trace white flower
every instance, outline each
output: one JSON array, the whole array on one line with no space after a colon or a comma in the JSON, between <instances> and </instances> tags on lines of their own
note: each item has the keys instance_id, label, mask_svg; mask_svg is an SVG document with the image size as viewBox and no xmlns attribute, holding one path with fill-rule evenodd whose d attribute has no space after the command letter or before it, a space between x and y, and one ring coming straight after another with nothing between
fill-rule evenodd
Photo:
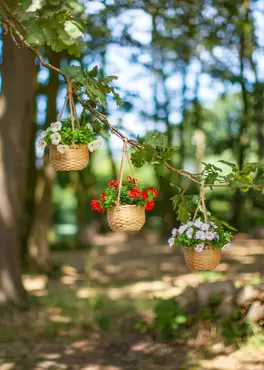
<instances>
[{"instance_id":1,"label":"white flower","mask_svg":"<svg viewBox=\"0 0 264 370\"><path fill-rule=\"evenodd\" d=\"M39 139L42 139L46 136L47 132L48 131L44 130L40 133Z\"/></svg>"},{"instance_id":2,"label":"white flower","mask_svg":"<svg viewBox=\"0 0 264 370\"><path fill-rule=\"evenodd\" d=\"M197 245L196 245L194 249L195 249L196 252L201 253L202 252L204 248L204 244L199 244Z\"/></svg>"},{"instance_id":3,"label":"white flower","mask_svg":"<svg viewBox=\"0 0 264 370\"><path fill-rule=\"evenodd\" d=\"M168 238L168 243L170 248L174 246L174 238L170 238L169 240Z\"/></svg>"},{"instance_id":4,"label":"white flower","mask_svg":"<svg viewBox=\"0 0 264 370\"><path fill-rule=\"evenodd\" d=\"M67 145L63 145L59 144L58 146L57 144L57 150L62 154L63 154L69 151L70 147Z\"/></svg>"},{"instance_id":5,"label":"white flower","mask_svg":"<svg viewBox=\"0 0 264 370\"><path fill-rule=\"evenodd\" d=\"M209 222L210 224L214 229L218 227L217 226L214 222L211 221Z\"/></svg>"},{"instance_id":6,"label":"white flower","mask_svg":"<svg viewBox=\"0 0 264 370\"><path fill-rule=\"evenodd\" d=\"M195 235L195 239L201 240L205 240L205 233L202 231L198 230Z\"/></svg>"},{"instance_id":7,"label":"white flower","mask_svg":"<svg viewBox=\"0 0 264 370\"><path fill-rule=\"evenodd\" d=\"M85 126L86 128L92 131L93 131L93 129L92 125L88 122Z\"/></svg>"},{"instance_id":8,"label":"white flower","mask_svg":"<svg viewBox=\"0 0 264 370\"><path fill-rule=\"evenodd\" d=\"M58 145L60 143L61 139L61 137L59 133L58 132L54 132L56 133L51 134L50 139L51 139L51 143L54 145Z\"/></svg>"},{"instance_id":9,"label":"white flower","mask_svg":"<svg viewBox=\"0 0 264 370\"><path fill-rule=\"evenodd\" d=\"M221 248L223 250L226 248L230 248L231 247L231 243L228 243Z\"/></svg>"},{"instance_id":10,"label":"white flower","mask_svg":"<svg viewBox=\"0 0 264 370\"><path fill-rule=\"evenodd\" d=\"M54 132L60 131L62 126L62 123L59 121L57 121L50 124L50 130Z\"/></svg>"},{"instance_id":11,"label":"white flower","mask_svg":"<svg viewBox=\"0 0 264 370\"><path fill-rule=\"evenodd\" d=\"M37 146L41 149L45 149L46 145L46 143L43 139L39 139L37 143Z\"/></svg>"},{"instance_id":12,"label":"white flower","mask_svg":"<svg viewBox=\"0 0 264 370\"><path fill-rule=\"evenodd\" d=\"M172 236L175 237L177 233L177 229L175 227L172 231Z\"/></svg>"},{"instance_id":13,"label":"white flower","mask_svg":"<svg viewBox=\"0 0 264 370\"><path fill-rule=\"evenodd\" d=\"M88 146L89 151L92 152L96 150L97 149L102 146L103 142L104 141L100 138L97 139L89 143Z\"/></svg>"},{"instance_id":14,"label":"white flower","mask_svg":"<svg viewBox=\"0 0 264 370\"><path fill-rule=\"evenodd\" d=\"M189 228L186 233L186 235L190 240L192 238L193 234L193 228Z\"/></svg>"}]
</instances>

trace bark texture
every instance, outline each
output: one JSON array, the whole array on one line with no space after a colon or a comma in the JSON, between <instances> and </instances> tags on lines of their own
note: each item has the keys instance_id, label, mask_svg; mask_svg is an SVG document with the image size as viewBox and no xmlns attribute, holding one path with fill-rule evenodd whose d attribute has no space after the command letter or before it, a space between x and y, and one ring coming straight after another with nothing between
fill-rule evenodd
<instances>
[{"instance_id":1,"label":"bark texture","mask_svg":"<svg viewBox=\"0 0 264 370\"><path fill-rule=\"evenodd\" d=\"M30 140L30 135L33 122L34 96L35 64L35 60L33 54L28 50L18 48L9 35L3 35L3 42L2 88L0 120L0 297L1 301L9 301L18 304L25 300L26 294L22 284L21 271L21 259L20 230L23 208L23 199L24 195L27 171L27 162Z\"/></svg>"}]
</instances>

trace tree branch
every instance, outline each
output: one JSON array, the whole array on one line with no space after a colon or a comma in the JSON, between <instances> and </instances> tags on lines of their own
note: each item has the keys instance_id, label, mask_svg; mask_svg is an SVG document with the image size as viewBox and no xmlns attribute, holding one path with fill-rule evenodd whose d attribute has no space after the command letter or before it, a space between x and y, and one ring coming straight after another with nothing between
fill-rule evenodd
<instances>
[{"instance_id":1,"label":"tree branch","mask_svg":"<svg viewBox=\"0 0 264 370\"><path fill-rule=\"evenodd\" d=\"M0 18L2 19L5 32L9 32L17 45L20 47L22 46L27 48L35 54L39 61L41 65L55 72L60 74L67 80L65 76L60 69L45 61L43 57L37 48L28 43L26 39L22 33L24 28L15 20L13 18L5 4L5 3L0 4L1 11ZM129 139L116 128L110 124L108 120L105 115L93 108L87 101L83 101L81 97L74 91L73 92L77 100L85 109L89 111L103 124L109 128L110 132L118 137L123 140L127 139L128 144L132 147L137 148L141 148L142 144L134 140ZM202 183L199 179L199 174L192 174L182 169L175 168L171 166L168 162L165 162L165 166L171 171L176 173L184 177L190 181L200 186L202 185ZM228 183L222 184L203 184L203 186L212 188L215 187L229 187L239 189L246 189L248 188L260 190L264 189L264 185L259 185L255 184L242 186L234 186ZM21 44L19 46L18 40ZM18 30L19 27L21 31Z\"/></svg>"}]
</instances>

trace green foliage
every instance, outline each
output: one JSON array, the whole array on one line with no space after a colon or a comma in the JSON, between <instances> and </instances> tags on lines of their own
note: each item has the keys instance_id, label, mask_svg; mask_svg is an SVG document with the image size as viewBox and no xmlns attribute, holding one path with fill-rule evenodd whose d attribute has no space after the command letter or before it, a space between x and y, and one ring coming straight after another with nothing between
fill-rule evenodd
<instances>
[{"instance_id":1,"label":"green foliage","mask_svg":"<svg viewBox=\"0 0 264 370\"><path fill-rule=\"evenodd\" d=\"M199 199L197 195L187 195L183 196L179 194L175 194L171 199L173 203L173 208L176 212L177 218L181 223L185 223L186 222L192 217L194 213L198 203L198 199Z\"/></svg>"},{"instance_id":2,"label":"green foliage","mask_svg":"<svg viewBox=\"0 0 264 370\"><path fill-rule=\"evenodd\" d=\"M123 105L120 97L118 94L110 84L112 82L118 78L114 76L101 77L98 73L98 68L97 66L90 70L84 70L80 67L75 65L67 65L62 68L62 72L66 77L70 79L73 84L74 91L80 94L85 93L88 97L87 103L89 103L93 107L100 105L107 106L106 95L112 93L116 101L117 105Z\"/></svg>"},{"instance_id":3,"label":"green foliage","mask_svg":"<svg viewBox=\"0 0 264 370\"><path fill-rule=\"evenodd\" d=\"M211 245L214 248L218 249L230 243L231 238L232 234L224 229L223 226L218 226L210 220L209 223L203 222L198 219L197 220L188 222L183 224L177 229L173 229L171 238L169 241L170 246L184 246L193 248L197 246L206 247L207 245Z\"/></svg>"},{"instance_id":4,"label":"green foliage","mask_svg":"<svg viewBox=\"0 0 264 370\"><path fill-rule=\"evenodd\" d=\"M188 323L188 318L172 299L165 300L161 299L158 299L154 310L155 318L154 316L153 327L155 329L159 329L161 333L162 339L168 339L174 337L177 333L179 337L179 332L178 332L180 328Z\"/></svg>"},{"instance_id":5,"label":"green foliage","mask_svg":"<svg viewBox=\"0 0 264 370\"><path fill-rule=\"evenodd\" d=\"M226 319L224 318L220 320L221 332L225 340L228 344L234 344L235 342L239 342L244 341L250 336L255 333L254 332L254 327L253 325L246 322L245 320L241 319L241 316L239 310L235 310L232 315L232 316L231 320L230 318Z\"/></svg>"},{"instance_id":6,"label":"green foliage","mask_svg":"<svg viewBox=\"0 0 264 370\"><path fill-rule=\"evenodd\" d=\"M153 188L146 190L136 184L137 180L132 178L128 177L128 181L122 184L120 195L120 205L135 205L144 207L148 210L152 210L154 207L154 200L158 195L157 191ZM118 198L118 182L113 180L114 181L109 182L107 187L101 195L99 200L95 197L91 202L92 209L98 211L102 213L108 209L110 209L117 204Z\"/></svg>"},{"instance_id":7,"label":"green foliage","mask_svg":"<svg viewBox=\"0 0 264 370\"><path fill-rule=\"evenodd\" d=\"M67 50L69 54L77 56L81 55L84 26L83 17L81 19L80 14L84 12L84 8L81 4L74 0L68 2L51 0L47 1L30 1L24 0L19 3L20 6L14 2L9 4L10 8L9 10L21 24L25 25L28 31L27 40L30 44L37 46L42 46L46 45L50 46L53 51L58 52L63 50Z\"/></svg>"},{"instance_id":8,"label":"green foliage","mask_svg":"<svg viewBox=\"0 0 264 370\"><path fill-rule=\"evenodd\" d=\"M177 149L176 147L168 147L168 140L167 136L157 131L148 132L144 138L140 141L141 145L139 147L135 148L131 155L131 160L135 167L142 167L145 163L149 163L153 164L156 172L158 176L164 176L165 174L166 166L165 162L170 160Z\"/></svg>"},{"instance_id":9,"label":"green foliage","mask_svg":"<svg viewBox=\"0 0 264 370\"><path fill-rule=\"evenodd\" d=\"M94 131L90 128L90 126L83 125L79 127L78 128L77 123L75 119L75 127L73 131L72 126L71 120L72 119L68 118L64 120L63 119L61 130L57 131L60 135L61 139L60 144L69 146L74 143L77 144L87 144L95 140L96 139ZM47 144L51 144L51 135L55 133L49 129L48 129L43 139Z\"/></svg>"},{"instance_id":10,"label":"green foliage","mask_svg":"<svg viewBox=\"0 0 264 370\"><path fill-rule=\"evenodd\" d=\"M242 170L241 170L234 164L230 162L223 160L219 160L218 162L223 164L231 168L231 172L226 175L222 175L222 169L210 163L204 163L204 168L201 175L202 176L202 180L205 184L209 184L213 185L215 182L224 183L231 186L236 187L245 187L241 190L245 192L250 189L245 186L249 185L249 188L253 183L252 174L257 172L263 176L264 170L264 165L260 163L256 163L254 162L245 164ZM256 188L258 190L262 190L262 185Z\"/></svg>"}]
</instances>

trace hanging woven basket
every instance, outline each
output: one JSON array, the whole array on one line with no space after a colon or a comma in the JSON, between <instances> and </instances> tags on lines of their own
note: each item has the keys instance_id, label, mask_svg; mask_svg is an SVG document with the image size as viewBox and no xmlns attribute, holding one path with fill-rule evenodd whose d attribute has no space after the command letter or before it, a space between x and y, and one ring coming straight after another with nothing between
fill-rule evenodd
<instances>
[{"instance_id":1,"label":"hanging woven basket","mask_svg":"<svg viewBox=\"0 0 264 370\"><path fill-rule=\"evenodd\" d=\"M56 171L78 171L83 169L87 166L89 158L89 152L87 144L75 144L73 141L68 151L64 153L60 153L57 149L57 145L50 145L50 160L52 165ZM58 117L58 122L61 119L63 112L68 102L69 105L72 131L76 130L74 120L76 118L77 128L80 128L80 125L76 111L73 98L73 92L71 80L67 80L67 96L60 113Z\"/></svg>"},{"instance_id":2,"label":"hanging woven basket","mask_svg":"<svg viewBox=\"0 0 264 370\"><path fill-rule=\"evenodd\" d=\"M197 252L193 247L182 247L183 252L185 260L187 267L192 270L203 271L213 270L219 265L221 258L221 249L217 248L214 248L210 245L206 245L201 252ZM200 205L202 205L204 219L207 224L209 222L207 212L205 201L205 193L203 185L201 185L200 190L200 198L193 218L193 222L195 220L198 214Z\"/></svg>"},{"instance_id":3,"label":"hanging woven basket","mask_svg":"<svg viewBox=\"0 0 264 370\"><path fill-rule=\"evenodd\" d=\"M50 147L50 160L52 165L56 171L78 171L83 169L87 166L89 158L89 152L87 144L72 144L68 152L62 154L58 151L56 146L52 145Z\"/></svg>"},{"instance_id":4,"label":"hanging woven basket","mask_svg":"<svg viewBox=\"0 0 264 370\"><path fill-rule=\"evenodd\" d=\"M203 271L213 270L219 265L221 258L221 249L216 249L210 246L206 246L203 250L202 252L196 252L194 248L190 247L182 247L183 252L186 264L188 268L192 270Z\"/></svg>"},{"instance_id":5,"label":"hanging woven basket","mask_svg":"<svg viewBox=\"0 0 264 370\"><path fill-rule=\"evenodd\" d=\"M133 205L118 205L113 207L107 211L107 218L109 226L113 231L125 231L127 232L138 231L142 228L145 223L145 208L141 206Z\"/></svg>"},{"instance_id":6,"label":"hanging woven basket","mask_svg":"<svg viewBox=\"0 0 264 370\"><path fill-rule=\"evenodd\" d=\"M115 206L107 210L107 218L109 226L113 232L114 231L129 232L138 231L142 228L145 223L145 207L137 205L121 204L121 190L123 182L123 177L124 163L125 157L129 165L131 174L135 178L132 165L128 154L127 147L127 141L125 138L123 141L123 152L119 171L118 180L118 192L117 201Z\"/></svg>"}]
</instances>

